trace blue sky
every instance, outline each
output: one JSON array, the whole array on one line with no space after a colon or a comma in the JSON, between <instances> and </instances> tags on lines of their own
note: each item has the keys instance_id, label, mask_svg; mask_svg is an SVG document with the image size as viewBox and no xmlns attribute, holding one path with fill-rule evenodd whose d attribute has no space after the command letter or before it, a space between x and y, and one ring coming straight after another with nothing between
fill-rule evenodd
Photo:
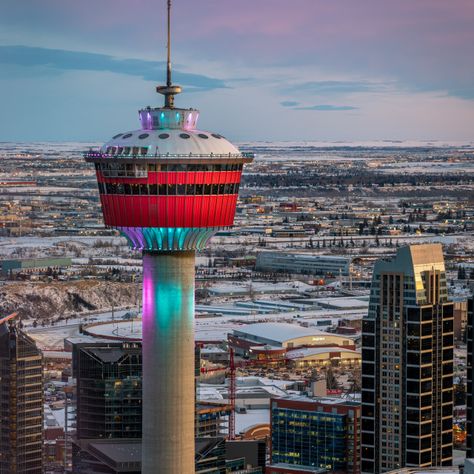
<instances>
[{"instance_id":1,"label":"blue sky","mask_svg":"<svg viewBox=\"0 0 474 474\"><path fill-rule=\"evenodd\" d=\"M184 93L177 98L177 105L201 109L200 128L219 132L234 140L341 140L408 139L473 140L474 106L474 3L470 0L400 0L393 2L374 0L238 0L174 0L173 60L175 81L184 87ZM153 88L164 79L165 37L165 0L107 0L72 2L61 0L3 0L0 5L0 140L106 140L116 133L138 128L138 107L162 104Z\"/></svg>"}]
</instances>

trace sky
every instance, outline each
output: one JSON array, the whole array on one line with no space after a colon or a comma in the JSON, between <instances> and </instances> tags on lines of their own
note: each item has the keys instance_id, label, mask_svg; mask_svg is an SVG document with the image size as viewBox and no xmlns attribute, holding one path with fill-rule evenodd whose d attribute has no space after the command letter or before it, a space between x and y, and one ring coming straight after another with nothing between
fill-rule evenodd
<instances>
[{"instance_id":1,"label":"sky","mask_svg":"<svg viewBox=\"0 0 474 474\"><path fill-rule=\"evenodd\" d=\"M220 133L235 141L309 140L326 141L409 140L474 141L474 0L173 0L172 52L174 81L183 87L184 92L176 98L176 106L197 108L201 111L199 128ZM162 98L153 89L165 79L166 36L165 0L0 0L0 141L107 141L112 135L139 128L137 109L142 107L162 105Z\"/></svg>"}]
</instances>

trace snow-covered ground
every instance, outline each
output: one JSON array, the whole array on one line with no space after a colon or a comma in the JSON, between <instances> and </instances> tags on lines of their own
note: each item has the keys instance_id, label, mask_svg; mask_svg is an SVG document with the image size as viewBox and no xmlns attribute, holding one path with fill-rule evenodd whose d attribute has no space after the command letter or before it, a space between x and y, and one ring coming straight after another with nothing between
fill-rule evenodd
<instances>
[{"instance_id":1,"label":"snow-covered ground","mask_svg":"<svg viewBox=\"0 0 474 474\"><path fill-rule=\"evenodd\" d=\"M317 325L318 321L330 319L335 325L339 319L361 319L367 311L362 309L348 310L317 309L298 313L299 317L293 312L272 313L263 315L239 316L227 316L204 318L197 318L195 322L195 340L200 341L227 341L227 335L240 326L260 322L288 322L296 324L304 323L310 326ZM98 337L105 336L129 337L141 339L141 321L120 320L131 310L114 311L114 322L112 322L112 315L111 311L100 314L96 314L87 318L73 319L59 326L48 327L42 328L38 327L34 329L30 325L27 329L28 333L37 341L41 347L46 347L51 350L63 348L63 342L65 338L79 335L79 324L109 321L109 325L98 325L88 329Z\"/></svg>"}]
</instances>

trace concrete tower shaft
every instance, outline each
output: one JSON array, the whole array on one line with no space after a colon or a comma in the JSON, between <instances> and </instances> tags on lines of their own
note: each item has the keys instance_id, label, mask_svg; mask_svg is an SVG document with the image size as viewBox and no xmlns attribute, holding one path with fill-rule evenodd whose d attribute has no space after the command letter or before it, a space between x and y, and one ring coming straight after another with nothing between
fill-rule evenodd
<instances>
[{"instance_id":1,"label":"concrete tower shaft","mask_svg":"<svg viewBox=\"0 0 474 474\"><path fill-rule=\"evenodd\" d=\"M194 289L195 251L166 252L144 253L143 258L143 412L142 473L152 474L181 474L194 472Z\"/></svg>"}]
</instances>

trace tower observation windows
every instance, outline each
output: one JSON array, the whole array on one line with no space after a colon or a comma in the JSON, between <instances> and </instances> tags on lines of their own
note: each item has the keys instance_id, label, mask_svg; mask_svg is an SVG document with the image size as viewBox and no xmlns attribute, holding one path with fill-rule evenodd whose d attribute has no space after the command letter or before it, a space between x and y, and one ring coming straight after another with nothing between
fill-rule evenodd
<instances>
[{"instance_id":1,"label":"tower observation windows","mask_svg":"<svg viewBox=\"0 0 474 474\"><path fill-rule=\"evenodd\" d=\"M99 193L107 195L130 195L153 196L180 196L219 195L229 195L238 194L239 187L239 183L230 183L218 185L216 184L140 184L120 183L99 183Z\"/></svg>"},{"instance_id":2,"label":"tower observation windows","mask_svg":"<svg viewBox=\"0 0 474 474\"><path fill-rule=\"evenodd\" d=\"M224 164L220 163L212 164L184 164L186 163L177 164L139 163L122 163L113 162L109 163L100 163L96 164L96 170L102 172L103 176L107 178L118 177L136 177L140 178L147 177L147 172L213 172L242 171L243 165L235 163ZM145 155L148 147L141 147L140 152ZM126 146L123 150L124 154L131 149Z\"/></svg>"},{"instance_id":3,"label":"tower observation windows","mask_svg":"<svg viewBox=\"0 0 474 474\"><path fill-rule=\"evenodd\" d=\"M123 178L127 177L136 178L143 178L148 176L146 164L124 163L99 163L98 168L102 173L105 178L112 178L119 177Z\"/></svg>"},{"instance_id":4,"label":"tower observation windows","mask_svg":"<svg viewBox=\"0 0 474 474\"><path fill-rule=\"evenodd\" d=\"M113 156L119 156L117 155L126 156L136 156L140 155L143 156L147 156L149 148L146 146L137 147L139 146L129 147L115 146L111 147L109 146L106 150L106 154Z\"/></svg>"}]
</instances>

